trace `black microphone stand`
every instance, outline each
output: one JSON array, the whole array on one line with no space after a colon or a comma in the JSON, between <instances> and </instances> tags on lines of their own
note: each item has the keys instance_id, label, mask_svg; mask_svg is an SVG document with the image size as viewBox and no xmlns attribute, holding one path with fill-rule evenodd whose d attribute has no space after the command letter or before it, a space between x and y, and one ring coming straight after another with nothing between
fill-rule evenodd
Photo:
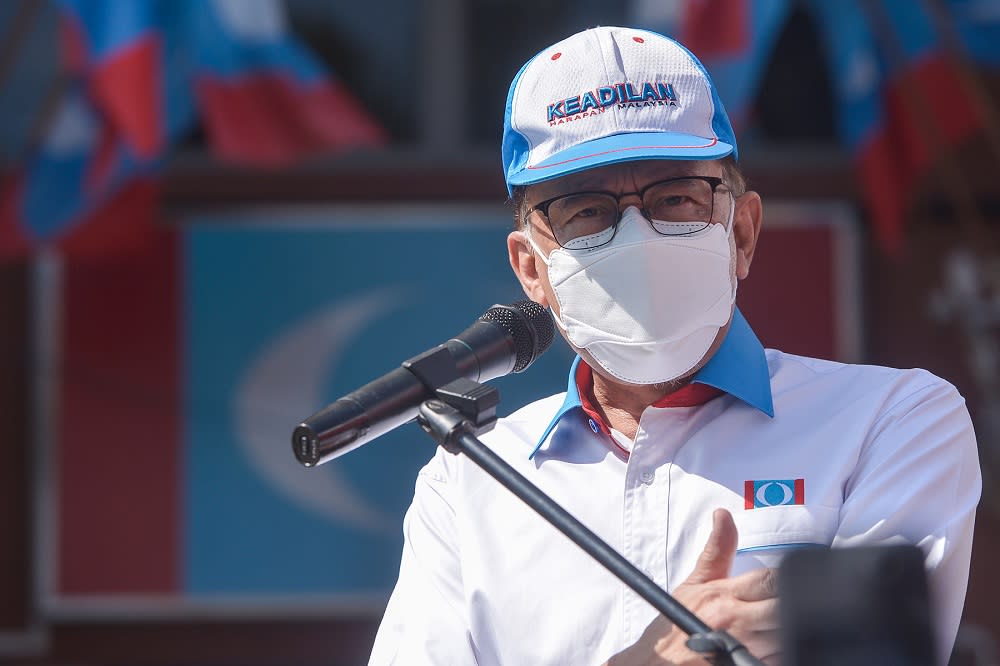
<instances>
[{"instance_id":1,"label":"black microphone stand","mask_svg":"<svg viewBox=\"0 0 1000 666\"><path fill-rule=\"evenodd\" d=\"M764 666L742 644L726 632L713 630L621 555L482 443L477 436L492 429L496 421L496 407L499 402L499 392L495 388L464 378L449 382L435 391L438 398L425 401L420 407L417 420L422 429L451 454L463 453L616 576L690 637L686 644L690 649L703 655L707 661L718 666Z\"/></svg>"}]
</instances>

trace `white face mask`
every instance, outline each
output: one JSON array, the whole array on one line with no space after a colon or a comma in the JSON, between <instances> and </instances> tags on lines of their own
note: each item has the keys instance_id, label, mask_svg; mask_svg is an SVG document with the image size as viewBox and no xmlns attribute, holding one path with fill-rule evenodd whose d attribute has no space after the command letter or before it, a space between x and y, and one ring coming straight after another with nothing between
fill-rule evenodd
<instances>
[{"instance_id":1,"label":"white face mask","mask_svg":"<svg viewBox=\"0 0 1000 666\"><path fill-rule=\"evenodd\" d=\"M730 319L737 283L732 265L731 244L734 204L726 225L713 224L702 230L686 236L665 236L655 232L636 206L625 210L612 242L590 250L554 249L546 259L528 234L529 242L547 266L549 277L560 310L555 320L573 345L588 352L609 374L625 382L642 385L668 382L686 375L705 356L720 330Z\"/></svg>"}]
</instances>

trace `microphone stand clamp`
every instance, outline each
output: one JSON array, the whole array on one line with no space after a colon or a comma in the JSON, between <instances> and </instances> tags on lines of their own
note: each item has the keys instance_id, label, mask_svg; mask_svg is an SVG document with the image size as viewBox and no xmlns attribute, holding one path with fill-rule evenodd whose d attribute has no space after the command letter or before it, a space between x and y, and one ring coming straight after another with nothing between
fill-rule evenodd
<instances>
[{"instance_id":1,"label":"microphone stand clamp","mask_svg":"<svg viewBox=\"0 0 1000 666\"><path fill-rule=\"evenodd\" d=\"M494 387L460 377L435 390L437 398L425 401L421 406L416 420L421 428L449 453L458 454L465 450L457 442L458 437L465 434L479 436L493 429L497 419L496 413L499 402L499 391Z\"/></svg>"},{"instance_id":2,"label":"microphone stand clamp","mask_svg":"<svg viewBox=\"0 0 1000 666\"><path fill-rule=\"evenodd\" d=\"M691 634L685 644L691 650L700 654L710 663L719 666L760 666L761 662L751 655L745 646L725 631L710 631Z\"/></svg>"}]
</instances>

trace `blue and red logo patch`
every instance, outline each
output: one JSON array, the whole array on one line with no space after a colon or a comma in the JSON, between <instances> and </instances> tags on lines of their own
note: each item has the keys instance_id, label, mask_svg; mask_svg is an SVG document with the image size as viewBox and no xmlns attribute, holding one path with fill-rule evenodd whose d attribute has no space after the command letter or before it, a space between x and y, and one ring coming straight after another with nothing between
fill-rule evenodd
<instances>
[{"instance_id":1,"label":"blue and red logo patch","mask_svg":"<svg viewBox=\"0 0 1000 666\"><path fill-rule=\"evenodd\" d=\"M767 480L749 480L745 481L744 495L745 499L745 509L751 509L776 506L791 505L801 505L805 504L804 479Z\"/></svg>"}]
</instances>

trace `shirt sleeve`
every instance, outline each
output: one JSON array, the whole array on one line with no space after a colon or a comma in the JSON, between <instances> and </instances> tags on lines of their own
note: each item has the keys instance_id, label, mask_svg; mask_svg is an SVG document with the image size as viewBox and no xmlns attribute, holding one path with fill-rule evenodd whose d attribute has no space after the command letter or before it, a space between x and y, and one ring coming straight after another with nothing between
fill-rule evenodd
<instances>
[{"instance_id":1,"label":"shirt sleeve","mask_svg":"<svg viewBox=\"0 0 1000 666\"><path fill-rule=\"evenodd\" d=\"M846 485L839 526L832 545L838 547L905 541L920 546L925 553L940 663L946 663L955 639L964 604L969 571L975 512L981 494L981 480L975 435L964 400L954 387L934 377L934 382L910 392L889 407L873 426L872 435L861 452L855 472Z\"/></svg>"},{"instance_id":2,"label":"shirt sleeve","mask_svg":"<svg viewBox=\"0 0 1000 666\"><path fill-rule=\"evenodd\" d=\"M413 501L403 520L404 542L399 577L382 620L369 661L369 666L381 666L391 664L419 665L428 664L475 664L465 607L454 509L450 501L450 488L446 475L446 466L442 458L446 453L439 449L436 457L418 474Z\"/></svg>"}]
</instances>

